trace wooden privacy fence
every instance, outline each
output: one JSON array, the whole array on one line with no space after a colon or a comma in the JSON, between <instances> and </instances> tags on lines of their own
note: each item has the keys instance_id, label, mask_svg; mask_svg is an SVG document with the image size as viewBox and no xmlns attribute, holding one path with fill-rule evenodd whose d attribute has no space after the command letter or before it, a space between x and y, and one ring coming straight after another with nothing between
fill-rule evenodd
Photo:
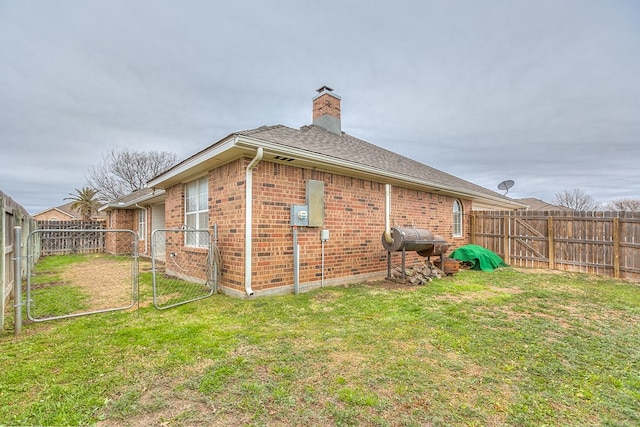
<instances>
[{"instance_id":1,"label":"wooden privacy fence","mask_svg":"<svg viewBox=\"0 0 640 427\"><path fill-rule=\"evenodd\" d=\"M477 211L470 215L470 242L482 246L498 254L511 266L578 271L627 279L640 280L640 212L626 212L520 211Z\"/></svg>"},{"instance_id":2,"label":"wooden privacy fence","mask_svg":"<svg viewBox=\"0 0 640 427\"><path fill-rule=\"evenodd\" d=\"M10 298L13 294L15 285L14 283L15 271L14 259L21 255L21 267L22 271L26 270L26 262L30 262L26 258L27 248L22 242L14 242L14 227L19 226L21 229L22 238L27 235L36 228L36 221L28 214L27 210L1 191L0 192L0 331L4 329L5 315L8 310L10 302Z\"/></svg>"},{"instance_id":3,"label":"wooden privacy fence","mask_svg":"<svg viewBox=\"0 0 640 427\"><path fill-rule=\"evenodd\" d=\"M71 221L38 221L41 256L54 255L100 253L105 251L105 236L104 231L105 225L105 221L92 221L75 220ZM78 230L87 230L79 234Z\"/></svg>"}]
</instances>

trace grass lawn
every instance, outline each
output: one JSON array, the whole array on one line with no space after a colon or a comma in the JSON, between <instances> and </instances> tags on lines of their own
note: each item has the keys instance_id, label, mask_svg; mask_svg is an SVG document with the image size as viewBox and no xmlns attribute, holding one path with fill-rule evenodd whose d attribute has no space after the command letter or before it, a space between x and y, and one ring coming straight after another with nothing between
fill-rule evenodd
<instances>
[{"instance_id":1,"label":"grass lawn","mask_svg":"<svg viewBox=\"0 0 640 427\"><path fill-rule=\"evenodd\" d=\"M523 272L508 268L492 272L465 271L422 287L378 282L320 289L305 294L244 300L219 295L161 312L144 303L140 309L24 325L20 338L7 329L0 336L0 425L77 425L122 426L241 425L494 426L587 425L640 426L640 285L580 274ZM150 273L142 273L140 280L143 297L150 300Z\"/></svg>"}]
</instances>

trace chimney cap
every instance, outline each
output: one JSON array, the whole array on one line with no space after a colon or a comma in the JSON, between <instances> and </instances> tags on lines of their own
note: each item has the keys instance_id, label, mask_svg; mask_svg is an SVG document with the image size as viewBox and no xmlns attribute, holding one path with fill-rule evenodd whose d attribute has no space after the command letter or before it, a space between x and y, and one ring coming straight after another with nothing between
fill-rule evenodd
<instances>
[{"instance_id":1,"label":"chimney cap","mask_svg":"<svg viewBox=\"0 0 640 427\"><path fill-rule=\"evenodd\" d=\"M333 89L325 85L324 85L320 88L316 90L318 91L316 92L321 93L325 91L332 92L333 90Z\"/></svg>"}]
</instances>

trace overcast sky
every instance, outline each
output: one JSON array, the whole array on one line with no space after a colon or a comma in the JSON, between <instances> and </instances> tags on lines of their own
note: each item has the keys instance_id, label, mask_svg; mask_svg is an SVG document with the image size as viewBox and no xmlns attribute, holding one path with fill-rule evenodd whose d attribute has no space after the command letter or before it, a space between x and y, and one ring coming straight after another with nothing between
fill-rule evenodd
<instances>
[{"instance_id":1,"label":"overcast sky","mask_svg":"<svg viewBox=\"0 0 640 427\"><path fill-rule=\"evenodd\" d=\"M311 122L311 102L317 88L327 84L342 98L342 131L496 191L499 182L510 178L516 182L508 195L515 198L534 197L550 202L559 191L580 188L600 202L640 196L640 0L550 0L278 1L0 0L0 189L33 213L65 203L69 193L85 185L88 168L99 164L103 154L114 147L173 151L181 160L235 131L276 124L298 128Z\"/></svg>"}]
</instances>

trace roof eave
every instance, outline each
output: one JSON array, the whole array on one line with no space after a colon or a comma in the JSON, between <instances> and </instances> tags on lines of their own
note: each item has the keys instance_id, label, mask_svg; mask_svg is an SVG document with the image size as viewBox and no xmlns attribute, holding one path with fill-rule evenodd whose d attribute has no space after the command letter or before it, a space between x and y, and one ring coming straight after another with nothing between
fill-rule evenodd
<instances>
[{"instance_id":1,"label":"roof eave","mask_svg":"<svg viewBox=\"0 0 640 427\"><path fill-rule=\"evenodd\" d=\"M348 172L358 171L360 176L396 185L400 184L421 190L428 189L440 194L476 200L483 200L489 202L498 207L509 209L524 209L527 205L511 200L506 200L500 196L492 196L470 190L447 186L419 179L406 175L390 172L342 159L274 143L242 135L240 135L235 142L240 146L255 149L259 146L263 148L265 156L270 155L280 155L284 154L297 160L297 164L305 164L320 170Z\"/></svg>"},{"instance_id":2,"label":"roof eave","mask_svg":"<svg viewBox=\"0 0 640 427\"><path fill-rule=\"evenodd\" d=\"M152 179L147 183L147 187L154 188L165 189L177 183L186 181L191 177L205 171L226 163L230 158L229 154L234 147L237 135L231 134L203 150L180 163L162 174Z\"/></svg>"},{"instance_id":3,"label":"roof eave","mask_svg":"<svg viewBox=\"0 0 640 427\"><path fill-rule=\"evenodd\" d=\"M153 201L153 199L160 199L165 193L165 189L157 189L151 193L142 195L142 196L132 200L125 202L114 202L108 203L98 208L99 212L111 209L126 209L134 207L139 207L138 205L146 202L148 203Z\"/></svg>"}]
</instances>

